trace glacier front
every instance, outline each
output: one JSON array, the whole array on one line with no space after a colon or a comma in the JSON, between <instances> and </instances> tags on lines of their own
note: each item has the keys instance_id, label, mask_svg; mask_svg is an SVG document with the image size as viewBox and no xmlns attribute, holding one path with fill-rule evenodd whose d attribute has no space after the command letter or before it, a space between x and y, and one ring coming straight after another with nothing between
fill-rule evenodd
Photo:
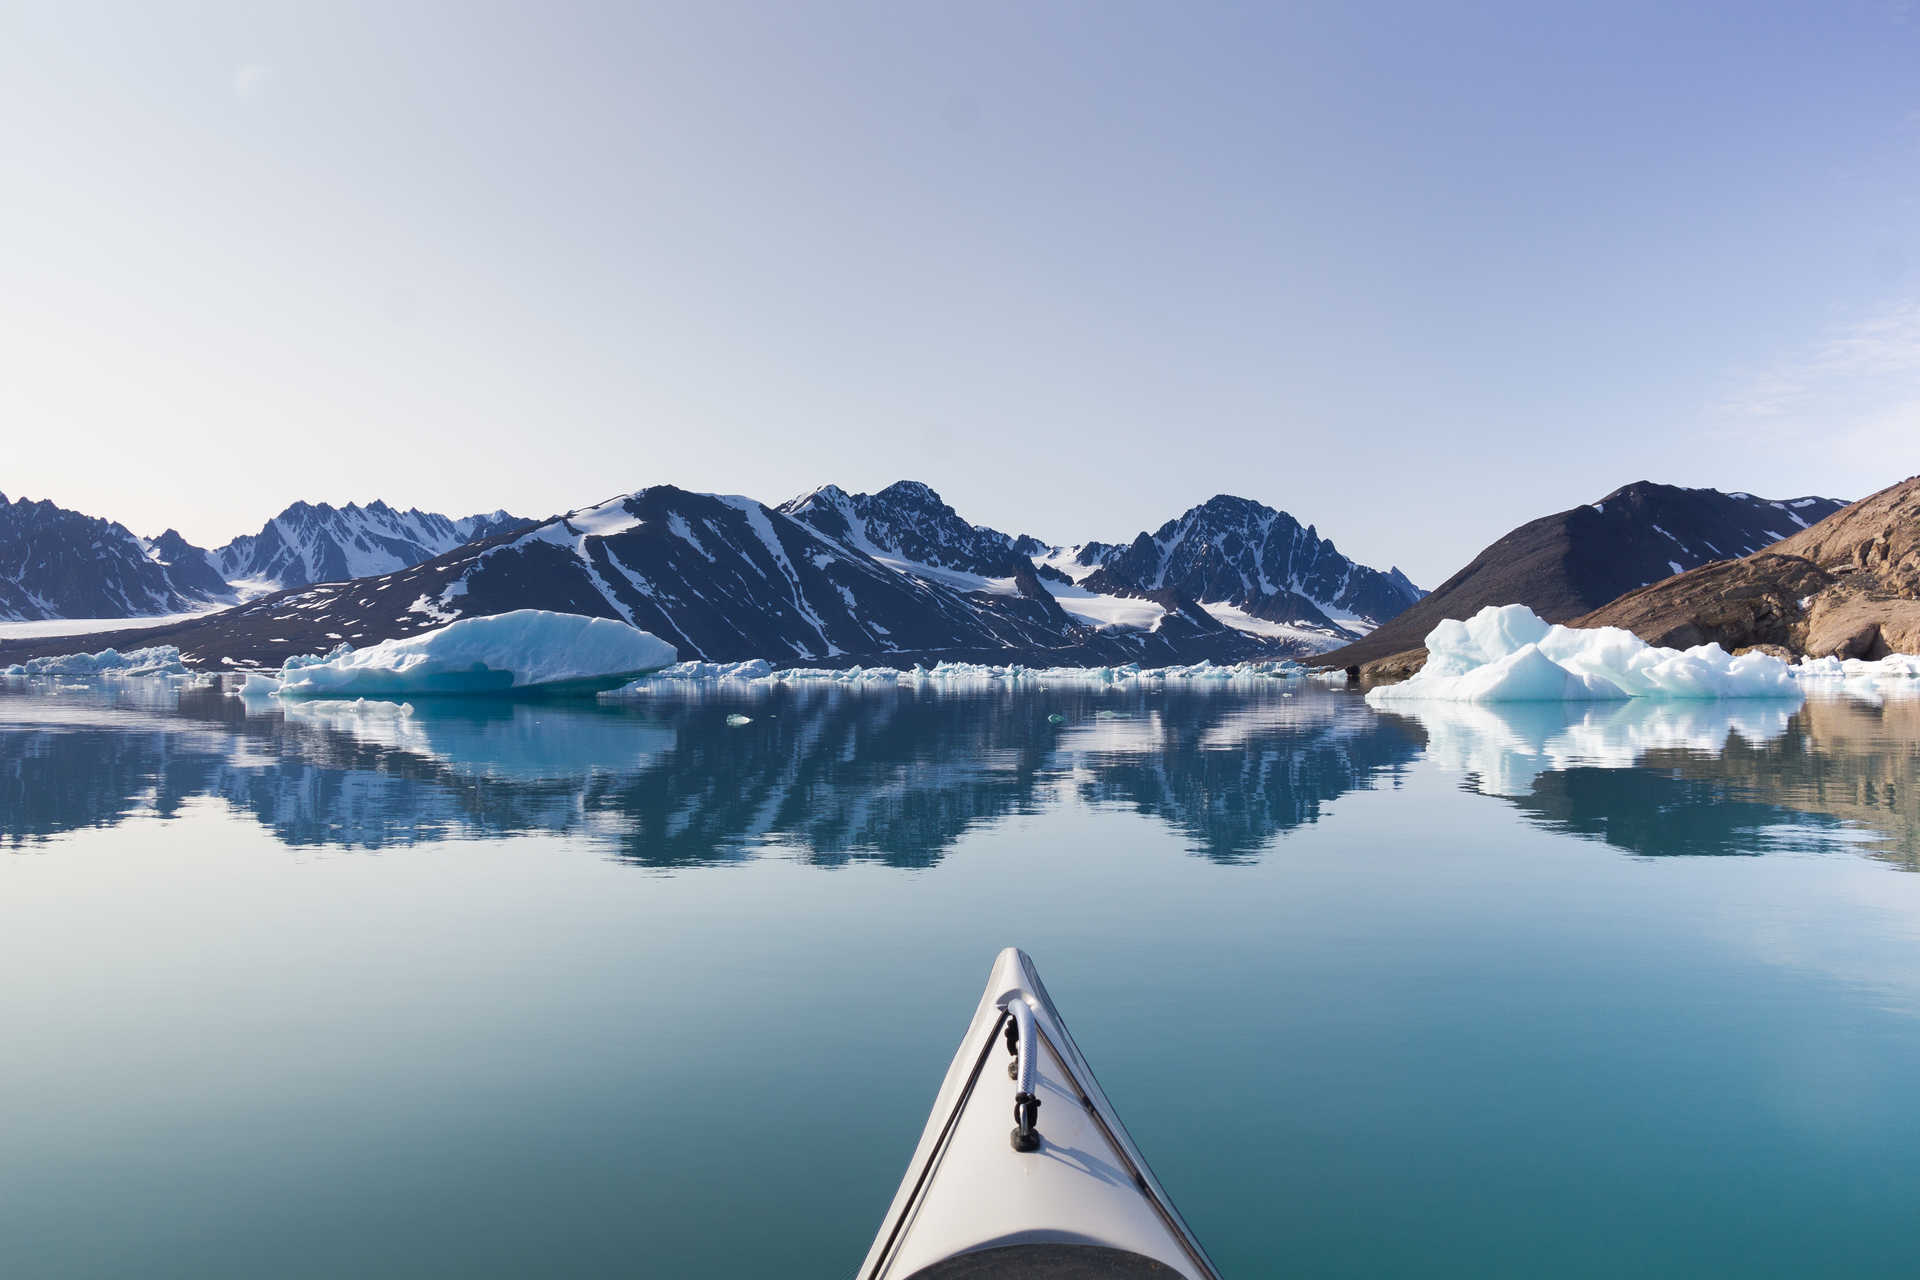
<instances>
[{"instance_id":1,"label":"glacier front","mask_svg":"<svg viewBox=\"0 0 1920 1280\"><path fill-rule=\"evenodd\" d=\"M357 650L339 651L321 660L296 660L285 665L278 693L283 698L386 698L417 695L587 691L610 687L676 662L676 649L656 636L620 621L538 610L520 611L463 619L438 628Z\"/></svg>"},{"instance_id":2,"label":"glacier front","mask_svg":"<svg viewBox=\"0 0 1920 1280\"><path fill-rule=\"evenodd\" d=\"M1682 699L1762 697L1798 699L1803 695L1788 663L1760 653L1735 656L1712 644L1681 650L1652 646L1622 628L1570 628L1545 622L1524 605L1486 606L1469 620L1444 620L1426 636L1429 657L1423 669L1403 683L1370 689L1366 699L1375 706L1414 700L1473 702L1573 701L1643 698Z\"/></svg>"}]
</instances>

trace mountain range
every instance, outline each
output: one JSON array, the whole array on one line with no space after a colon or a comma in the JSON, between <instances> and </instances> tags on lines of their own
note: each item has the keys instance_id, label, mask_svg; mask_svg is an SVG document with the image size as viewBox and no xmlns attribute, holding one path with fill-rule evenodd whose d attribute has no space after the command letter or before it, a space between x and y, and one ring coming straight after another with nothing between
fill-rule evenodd
<instances>
[{"instance_id":1,"label":"mountain range","mask_svg":"<svg viewBox=\"0 0 1920 1280\"><path fill-rule=\"evenodd\" d=\"M151 541L138 537L122 524L62 508L48 501L10 500L0 493L0 619L119 618L183 612L235 599L235 592L201 552L170 531Z\"/></svg>"},{"instance_id":2,"label":"mountain range","mask_svg":"<svg viewBox=\"0 0 1920 1280\"><path fill-rule=\"evenodd\" d=\"M244 535L213 551L197 547L171 528L151 539L140 538L120 524L38 501L8 501L0 494L0 620L28 621L64 618L123 618L170 614L211 607L278 590L408 568L468 542L523 525L525 521L501 511L455 519L415 509L398 511L379 501L340 507L298 501L265 523L257 534Z\"/></svg>"},{"instance_id":3,"label":"mountain range","mask_svg":"<svg viewBox=\"0 0 1920 1280\"><path fill-rule=\"evenodd\" d=\"M1358 564L1292 515L1244 498L1220 494L1130 541L1058 544L969 522L926 484L905 480L868 494L826 485L778 505L659 484L537 522L500 512L457 519L375 503L338 507L297 503L254 534L207 552L169 531L153 539L44 503L0 503L0 565L31 566L28 575L0 583L0 604L18 615L134 616L239 599L233 606L136 632L115 632L91 646L173 643L200 666L275 667L291 656L410 635L458 618L532 607L625 620L670 641L684 660L767 659L781 665L903 665L951 660L1073 665L1296 657L1339 668L1417 663L1424 635L1438 620L1468 616L1486 604L1524 603L1555 622L1587 618L1619 598L1654 598L1650 618L1678 636L1703 599L1657 593L1831 526L1843 503L1816 496L1780 500L1637 481L1593 502L1529 522L1500 538L1428 596L1399 572ZM1881 566L1885 537L1795 557L1798 575L1771 595ZM81 648L96 637L0 642L7 660ZM1890 553L1898 574L1912 557L1904 542Z\"/></svg>"},{"instance_id":4,"label":"mountain range","mask_svg":"<svg viewBox=\"0 0 1920 1280\"><path fill-rule=\"evenodd\" d=\"M140 643L176 643L201 663L268 667L296 654L406 635L459 617L533 607L623 619L664 637L687 659L767 658L788 664L884 661L1168 662L1305 655L1356 638L1420 597L1405 575L1357 564L1288 514L1239 497L1218 496L1128 543L1060 546L971 524L924 483L903 481L871 494L828 485L777 506L658 485L531 524L500 513L461 521L374 504L341 508L296 504L256 535L201 553L171 533L158 540L179 577L225 581L233 592L270 583L285 589L140 636Z\"/></svg>"}]
</instances>

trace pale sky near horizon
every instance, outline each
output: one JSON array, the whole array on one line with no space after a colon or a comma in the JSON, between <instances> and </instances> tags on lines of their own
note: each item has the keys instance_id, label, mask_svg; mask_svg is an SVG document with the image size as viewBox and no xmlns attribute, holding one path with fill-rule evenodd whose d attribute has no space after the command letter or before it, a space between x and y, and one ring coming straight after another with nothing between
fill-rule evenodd
<instances>
[{"instance_id":1,"label":"pale sky near horizon","mask_svg":"<svg viewBox=\"0 0 1920 1280\"><path fill-rule=\"evenodd\" d=\"M298 499L544 515L659 481L777 501L830 480L852 490L925 479L971 520L1056 541L1124 540L1223 490L1286 508L1360 559L1433 586L1511 526L1641 478L1785 496L1859 496L1920 470L1920 13L1907 3L1728 5L684 4L0 4L0 489L216 546Z\"/></svg>"}]
</instances>

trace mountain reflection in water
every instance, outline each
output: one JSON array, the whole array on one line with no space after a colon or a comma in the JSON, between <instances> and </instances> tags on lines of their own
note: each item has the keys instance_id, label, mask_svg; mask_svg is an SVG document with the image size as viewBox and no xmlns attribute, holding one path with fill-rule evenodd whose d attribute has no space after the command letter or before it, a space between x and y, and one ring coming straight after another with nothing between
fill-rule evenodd
<instances>
[{"instance_id":1,"label":"mountain reflection in water","mask_svg":"<svg viewBox=\"0 0 1920 1280\"><path fill-rule=\"evenodd\" d=\"M167 819L198 798L220 799L292 844L377 849L447 838L547 832L586 838L620 858L659 868L723 863L773 848L821 866L866 859L900 867L930 867L971 827L1055 805L1069 789L1092 805L1124 807L1166 823L1202 855L1224 863L1254 859L1277 835L1317 820L1328 801L1401 772L1420 751L1418 727L1376 715L1353 696L1315 692L1118 689L851 692L809 687L663 698L636 708L491 700L422 700L409 713L391 704L245 704L207 688L172 694L134 686L50 692L16 684L0 693L0 842L16 848L141 814Z\"/></svg>"},{"instance_id":2,"label":"mountain reflection in water","mask_svg":"<svg viewBox=\"0 0 1920 1280\"><path fill-rule=\"evenodd\" d=\"M1465 776L1468 789L1508 801L1546 828L1597 838L1639 855L1748 855L1854 847L1908 870L1920 869L1920 689L1897 686L1818 692L1802 704L1756 700L1574 704L1397 704L1392 717L1426 734L1428 758Z\"/></svg>"},{"instance_id":3,"label":"mountain reflection in water","mask_svg":"<svg viewBox=\"0 0 1920 1280\"><path fill-rule=\"evenodd\" d=\"M1193 851L1222 864L1255 860L1282 834L1318 821L1331 800L1384 780L1395 786L1417 757L1464 776L1468 789L1509 803L1538 826L1597 839L1637 855L1741 855L1854 847L1907 868L1920 868L1920 690L1837 693L1797 704L1762 701L1576 704L1402 704L1383 715L1348 693L1315 689L1066 688L977 691L800 687L665 696L637 707L442 699L416 704L245 704L209 688L175 692L158 682L54 691L13 681L0 691L0 845L27 849L70 830L113 825L133 815L169 818L196 800L218 800L256 820L289 845L379 849L425 841L542 832L581 838L621 859L661 869L725 863L772 851L825 867L858 860L927 868L971 828L1075 800L1145 815L1177 833Z\"/></svg>"}]
</instances>

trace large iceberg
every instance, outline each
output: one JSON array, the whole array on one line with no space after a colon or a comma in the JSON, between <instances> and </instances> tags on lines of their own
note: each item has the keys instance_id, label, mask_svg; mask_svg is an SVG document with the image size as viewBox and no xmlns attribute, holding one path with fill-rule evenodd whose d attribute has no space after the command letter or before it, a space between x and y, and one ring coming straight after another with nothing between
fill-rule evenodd
<instances>
[{"instance_id":1,"label":"large iceberg","mask_svg":"<svg viewBox=\"0 0 1920 1280\"><path fill-rule=\"evenodd\" d=\"M1573 628L1549 624L1521 604L1485 607L1470 620L1443 620L1425 639L1430 656L1422 670L1403 683L1370 689L1366 699L1374 705L1413 700L1472 702L1575 701L1639 698L1685 699L1766 697L1798 699L1802 693L1787 662L1762 654L1730 655L1714 643L1683 650L1652 646L1622 628Z\"/></svg>"},{"instance_id":2,"label":"large iceberg","mask_svg":"<svg viewBox=\"0 0 1920 1280\"><path fill-rule=\"evenodd\" d=\"M429 631L357 650L337 651L323 660L295 660L284 666L279 691L281 698L388 698L413 695L588 691L612 685L672 664L678 655L670 644L625 622L538 610L520 610L503 614L463 619Z\"/></svg>"}]
</instances>

